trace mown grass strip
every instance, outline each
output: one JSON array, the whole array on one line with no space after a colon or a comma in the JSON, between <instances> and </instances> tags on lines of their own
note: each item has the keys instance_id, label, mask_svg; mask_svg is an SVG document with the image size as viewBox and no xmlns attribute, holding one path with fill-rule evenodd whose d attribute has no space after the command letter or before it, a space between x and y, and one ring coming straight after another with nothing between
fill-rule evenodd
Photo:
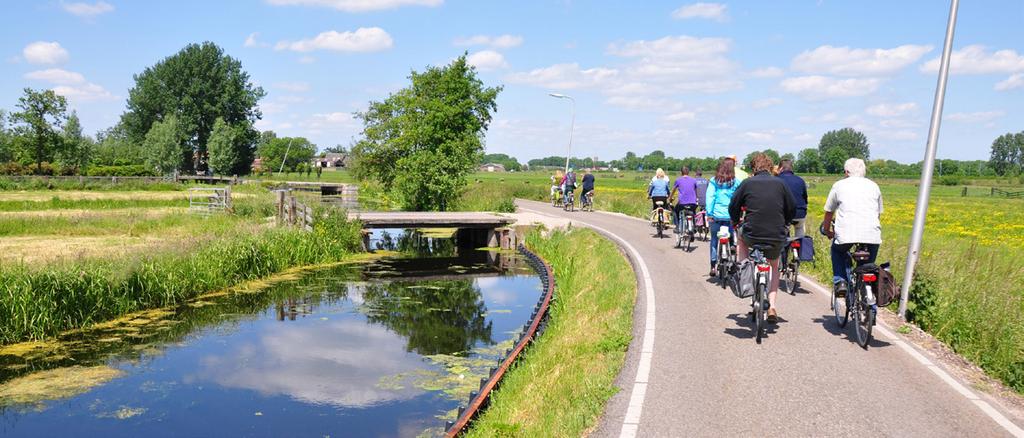
<instances>
[{"instance_id":1,"label":"mown grass strip","mask_svg":"<svg viewBox=\"0 0 1024 438\"><path fill-rule=\"evenodd\" d=\"M616 391L614 381L622 366L631 337L633 306L636 294L635 276L628 262L613 244L592 231L579 229L571 231L556 231L546 238L536 231L527 236L527 246L553 266L557 283L556 299L551 308L551 321L546 331L526 352L522 359L504 378L498 390L492 396L491 405L474 424L467 435L476 437L511 436L579 436L595 426L607 401Z\"/></svg>"}]
</instances>

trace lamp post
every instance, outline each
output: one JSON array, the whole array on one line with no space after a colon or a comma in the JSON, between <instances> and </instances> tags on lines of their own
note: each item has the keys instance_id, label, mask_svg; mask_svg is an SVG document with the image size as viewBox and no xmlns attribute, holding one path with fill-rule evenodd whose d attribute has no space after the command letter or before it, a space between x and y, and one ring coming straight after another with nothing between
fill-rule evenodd
<instances>
[{"instance_id":1,"label":"lamp post","mask_svg":"<svg viewBox=\"0 0 1024 438\"><path fill-rule=\"evenodd\" d=\"M898 313L901 318L905 320L909 295L913 280L914 272L920 253L935 163L936 152L948 75L951 51L958 9L959 0L952 0L945 37L943 52L941 58L937 85L931 118L916 208L902 286Z\"/></svg>"},{"instance_id":2,"label":"lamp post","mask_svg":"<svg viewBox=\"0 0 1024 438\"><path fill-rule=\"evenodd\" d=\"M568 173L572 142L574 128L575 112L575 100L570 96L562 94L554 93L548 93L551 97L563 99L570 99L572 106L572 114L570 130L569 143L566 156L566 162L564 170L566 174Z\"/></svg>"}]
</instances>

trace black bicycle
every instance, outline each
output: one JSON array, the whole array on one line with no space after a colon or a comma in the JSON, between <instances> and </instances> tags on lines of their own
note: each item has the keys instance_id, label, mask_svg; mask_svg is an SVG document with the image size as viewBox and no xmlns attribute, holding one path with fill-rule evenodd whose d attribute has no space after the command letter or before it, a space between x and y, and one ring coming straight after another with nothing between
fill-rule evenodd
<instances>
[{"instance_id":1,"label":"black bicycle","mask_svg":"<svg viewBox=\"0 0 1024 438\"><path fill-rule=\"evenodd\" d=\"M832 298L832 307L839 327L845 327L851 317L855 321L854 328L856 340L859 346L866 350L871 339L873 327L877 316L877 309L875 291L877 291L879 266L868 262L870 256L866 244L854 244L852 258L857 266L851 270L847 268L852 282L844 296L840 296L839 287L833 287Z\"/></svg>"},{"instance_id":2,"label":"black bicycle","mask_svg":"<svg viewBox=\"0 0 1024 438\"><path fill-rule=\"evenodd\" d=\"M799 287L799 282L800 260L799 254L801 246L801 238L791 238L783 252L784 260L780 269L780 279L786 289L791 295L795 295L796 291Z\"/></svg>"},{"instance_id":3,"label":"black bicycle","mask_svg":"<svg viewBox=\"0 0 1024 438\"><path fill-rule=\"evenodd\" d=\"M593 198L594 194L593 191L588 191L581 196L581 206L580 211L594 212L593 202Z\"/></svg>"},{"instance_id":4,"label":"black bicycle","mask_svg":"<svg viewBox=\"0 0 1024 438\"><path fill-rule=\"evenodd\" d=\"M572 212L575 208L575 204L574 191L568 190L565 196L565 203L563 207L564 211Z\"/></svg>"},{"instance_id":5,"label":"black bicycle","mask_svg":"<svg viewBox=\"0 0 1024 438\"><path fill-rule=\"evenodd\" d=\"M693 249L693 244L695 240L696 230L694 219L694 212L688 209L683 209L683 217L676 219L677 244L676 245L677 248L682 248L685 242L685 250L689 252Z\"/></svg>"},{"instance_id":6,"label":"black bicycle","mask_svg":"<svg viewBox=\"0 0 1024 438\"><path fill-rule=\"evenodd\" d=\"M718 258L716 266L717 272L717 278L722 288L728 287L728 280L732 269L737 263L737 250L728 227L723 226L719 228L719 235L716 236L717 240ZM728 233L721 233L723 229Z\"/></svg>"},{"instance_id":7,"label":"black bicycle","mask_svg":"<svg viewBox=\"0 0 1024 438\"><path fill-rule=\"evenodd\" d=\"M767 247L760 245L754 245L749 257L754 264L756 269L754 277L754 293L751 298L751 306L752 308L751 317L754 322L755 334L755 339L756 343L760 344L763 336L766 332L766 313L770 306L768 298L768 289L771 282L771 267L763 252Z\"/></svg>"}]
</instances>

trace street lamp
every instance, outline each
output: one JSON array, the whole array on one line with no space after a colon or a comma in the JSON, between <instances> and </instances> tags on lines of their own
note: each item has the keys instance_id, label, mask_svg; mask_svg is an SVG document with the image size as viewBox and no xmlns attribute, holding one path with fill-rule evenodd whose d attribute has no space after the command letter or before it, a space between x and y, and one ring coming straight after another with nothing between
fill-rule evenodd
<instances>
[{"instance_id":1,"label":"street lamp","mask_svg":"<svg viewBox=\"0 0 1024 438\"><path fill-rule=\"evenodd\" d=\"M570 99L572 106L572 116L571 121L569 143L566 156L565 173L568 173L572 142L574 126L575 114L575 100L570 96L562 94L556 93L548 93L552 97L562 99Z\"/></svg>"}]
</instances>

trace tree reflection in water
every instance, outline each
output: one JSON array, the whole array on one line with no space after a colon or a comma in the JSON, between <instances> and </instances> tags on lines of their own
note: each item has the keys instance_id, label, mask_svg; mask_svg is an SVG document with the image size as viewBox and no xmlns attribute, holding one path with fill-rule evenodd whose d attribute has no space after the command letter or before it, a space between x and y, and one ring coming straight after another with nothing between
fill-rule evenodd
<instances>
[{"instance_id":1,"label":"tree reflection in water","mask_svg":"<svg viewBox=\"0 0 1024 438\"><path fill-rule=\"evenodd\" d=\"M430 235L418 230L391 230L385 229L377 231L373 247L379 250L396 251L417 256L452 257L457 255L457 246L454 238L437 235Z\"/></svg>"},{"instance_id":2,"label":"tree reflection in water","mask_svg":"<svg viewBox=\"0 0 1024 438\"><path fill-rule=\"evenodd\" d=\"M363 295L368 321L380 324L407 338L407 350L423 355L448 354L467 351L480 344L493 345L491 323L486 320L486 306L480 290L472 280L446 280L425 282L417 284L391 283L366 283Z\"/></svg>"}]
</instances>

